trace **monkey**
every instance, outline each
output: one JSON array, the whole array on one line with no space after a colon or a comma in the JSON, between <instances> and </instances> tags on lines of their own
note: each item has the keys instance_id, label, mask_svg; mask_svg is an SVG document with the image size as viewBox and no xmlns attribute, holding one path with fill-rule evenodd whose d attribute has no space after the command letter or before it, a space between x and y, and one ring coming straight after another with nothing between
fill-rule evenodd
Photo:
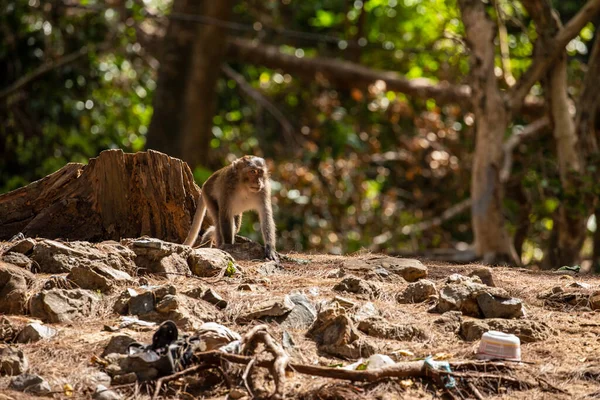
<instances>
[{"instance_id":1,"label":"monkey","mask_svg":"<svg viewBox=\"0 0 600 400\"><path fill-rule=\"evenodd\" d=\"M190 246L195 243L207 210L214 224L203 238L212 233L217 247L229 244L234 244L235 234L240 231L243 212L253 210L258 212L264 244L265 258L269 260L279 261L275 246L275 226L272 213L271 190L269 179L269 173L264 159L259 157L246 155L233 161L229 166L224 167L213 173L203 185L191 227L184 244Z\"/></svg>"}]
</instances>

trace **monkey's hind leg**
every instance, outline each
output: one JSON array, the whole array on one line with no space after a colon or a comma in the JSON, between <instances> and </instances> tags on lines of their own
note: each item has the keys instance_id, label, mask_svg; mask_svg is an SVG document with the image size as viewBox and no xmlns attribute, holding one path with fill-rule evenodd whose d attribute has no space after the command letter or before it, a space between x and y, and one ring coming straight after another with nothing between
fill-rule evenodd
<instances>
[{"instance_id":1,"label":"monkey's hind leg","mask_svg":"<svg viewBox=\"0 0 600 400\"><path fill-rule=\"evenodd\" d=\"M216 240L215 239L215 228L214 226L210 226L204 233L201 238L200 244L200 248L208 245L211 247L215 244Z\"/></svg>"}]
</instances>

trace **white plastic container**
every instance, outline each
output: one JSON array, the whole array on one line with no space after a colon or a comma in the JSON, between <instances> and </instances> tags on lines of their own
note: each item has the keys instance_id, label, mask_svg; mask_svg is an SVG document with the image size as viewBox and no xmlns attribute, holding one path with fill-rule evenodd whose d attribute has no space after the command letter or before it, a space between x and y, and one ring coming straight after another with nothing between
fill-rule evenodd
<instances>
[{"instance_id":1,"label":"white plastic container","mask_svg":"<svg viewBox=\"0 0 600 400\"><path fill-rule=\"evenodd\" d=\"M482 335L481 341L477 352L476 357L480 359L502 359L520 361L521 359L520 339L515 335L497 331L488 331Z\"/></svg>"}]
</instances>

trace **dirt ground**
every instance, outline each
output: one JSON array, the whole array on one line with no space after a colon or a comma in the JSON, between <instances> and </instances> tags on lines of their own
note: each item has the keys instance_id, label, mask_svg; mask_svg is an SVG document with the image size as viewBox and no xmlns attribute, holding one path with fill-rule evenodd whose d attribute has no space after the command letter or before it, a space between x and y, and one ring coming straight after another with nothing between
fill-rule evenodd
<instances>
[{"instance_id":1,"label":"dirt ground","mask_svg":"<svg viewBox=\"0 0 600 400\"><path fill-rule=\"evenodd\" d=\"M574 281L587 283L600 290L600 278L592 275L571 276L502 267L496 267L492 272L496 285L525 302L528 319L544 322L554 329L554 335L542 342L521 344L523 364L513 364L508 371L491 368L487 372L539 383L535 387L527 388L479 377L471 379L483 399L571 399L600 398L600 312L564 308L558 311L545 308L538 295L556 286L565 286ZM18 344L29 360L30 372L38 373L48 380L54 392L50 396L56 398L91 398L89 378L102 368L92 360L100 355L113 333L103 330L104 325L118 325L119 316L111 313L111 306L120 290L112 294L103 296L102 305L93 316L70 324L53 324L59 333L52 339L30 344ZM341 294L331 289L341 278L326 278L346 258L337 256L293 254L295 258L311 261L306 265L285 261L281 272L268 276L258 274L255 269L259 262L240 261L244 275L215 280L174 276L169 281L181 292L199 285L211 287L228 300L229 306L221 312L218 322L242 334L257 323L240 326L235 323L236 316L249 304L261 299L298 292L303 293L315 304ZM372 301L383 317L396 324L414 323L426 327L430 333L430 340L423 342L386 340L369 338L379 353L391 355L398 362L432 356L452 362L473 360L478 342L466 342L456 335L435 329L433 321L441 315L427 312L430 303L400 304L394 298L408 284L401 279L391 281L381 278L378 283L383 289L380 296L374 300L348 293L342 295L358 303ZM472 391L460 389L445 391L428 378L385 379L372 383L355 383L291 373L288 377L287 390L289 398L377 398L381 399L476 398ZM305 336L306 330L287 329L296 345L290 355L295 363L326 366L352 363L319 353L314 342ZM467 274L478 265L447 265L422 261L428 268L428 276L439 288L445 278L454 273ZM223 384L216 384L193 397L175 386L169 398L227 398L229 389ZM117 389L126 399L149 399L154 388L153 383L126 385ZM11 377L0 377L0 399L28 399L33 397L6 389ZM125 329L119 332L129 334L141 342L150 343L153 330ZM282 329L274 323L269 326L272 336L281 342ZM236 290L239 283L252 283L257 290L248 292ZM149 278L149 284L165 284L167 279ZM10 316L11 321L26 322L28 317ZM66 394L63 387L68 384L74 389L70 397ZM314 389L321 389L320 395L308 396ZM327 397L325 388L331 389L331 395Z\"/></svg>"}]
</instances>

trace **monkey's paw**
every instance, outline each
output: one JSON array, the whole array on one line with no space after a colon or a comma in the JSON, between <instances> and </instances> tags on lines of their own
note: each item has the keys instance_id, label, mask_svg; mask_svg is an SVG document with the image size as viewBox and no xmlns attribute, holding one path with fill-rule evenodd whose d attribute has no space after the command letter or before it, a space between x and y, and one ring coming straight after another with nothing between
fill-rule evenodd
<instances>
[{"instance_id":1,"label":"monkey's paw","mask_svg":"<svg viewBox=\"0 0 600 400\"><path fill-rule=\"evenodd\" d=\"M271 246L272 245L266 245L265 248L265 259L273 261L275 261L278 263L280 262L279 257L277 253Z\"/></svg>"}]
</instances>

